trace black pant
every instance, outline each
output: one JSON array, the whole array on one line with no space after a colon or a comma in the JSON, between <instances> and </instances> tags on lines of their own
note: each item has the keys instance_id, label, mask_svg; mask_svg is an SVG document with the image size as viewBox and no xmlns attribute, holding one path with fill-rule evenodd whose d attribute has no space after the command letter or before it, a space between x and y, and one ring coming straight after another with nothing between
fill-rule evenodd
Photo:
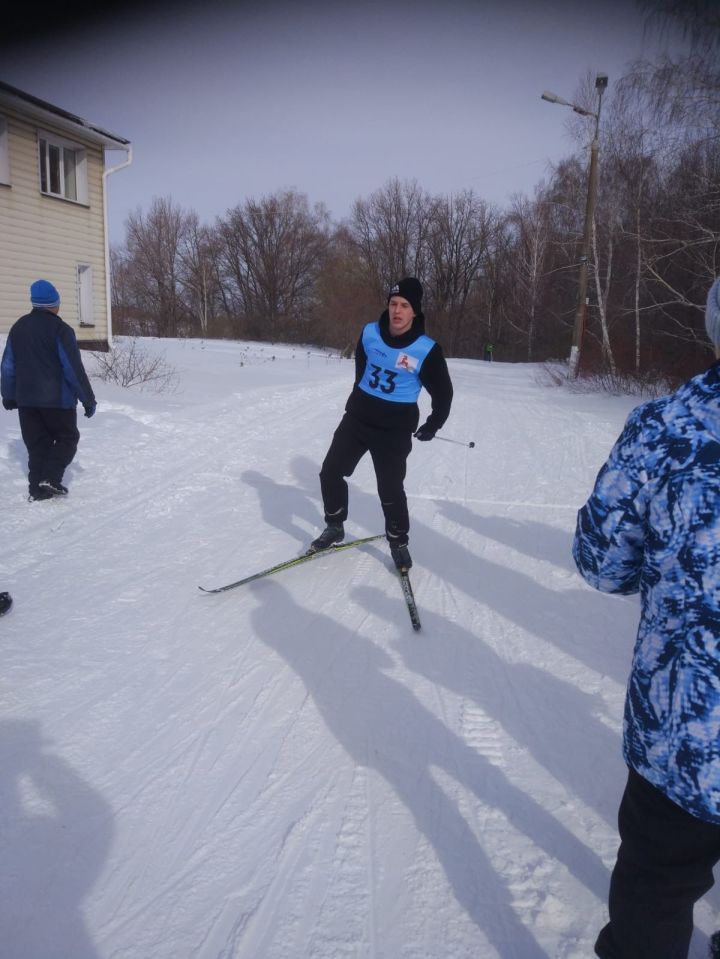
<instances>
[{"instance_id":1,"label":"black pant","mask_svg":"<svg viewBox=\"0 0 720 959\"><path fill-rule=\"evenodd\" d=\"M693 927L693 906L713 885L712 867L720 860L720 826L703 821L689 814L631 769L620 807L618 819L621 843L611 879L609 899L610 922L601 930L595 945L595 954L603 959L687 959Z\"/></svg>"},{"instance_id":2,"label":"black pant","mask_svg":"<svg viewBox=\"0 0 720 959\"><path fill-rule=\"evenodd\" d=\"M18 412L22 437L28 452L28 474L30 493L36 491L39 483L45 479L58 484L62 479L65 469L72 461L76 453L80 435L77 426L76 409L21 407Z\"/></svg>"},{"instance_id":3,"label":"black pant","mask_svg":"<svg viewBox=\"0 0 720 959\"><path fill-rule=\"evenodd\" d=\"M321 468L320 479L326 523L345 522L348 514L348 486L344 478L351 476L363 455L369 451L373 461L379 495L385 519L386 532L391 540L400 546L408 542L409 520L404 483L406 472L406 461L412 447L412 433L408 430L383 430L367 426L346 413L335 432L332 442Z\"/></svg>"}]
</instances>

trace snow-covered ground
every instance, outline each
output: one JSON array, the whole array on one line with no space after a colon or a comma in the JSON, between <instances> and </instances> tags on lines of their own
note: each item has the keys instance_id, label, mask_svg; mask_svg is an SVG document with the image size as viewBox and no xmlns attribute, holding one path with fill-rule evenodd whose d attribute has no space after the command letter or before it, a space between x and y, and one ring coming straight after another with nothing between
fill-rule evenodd
<instances>
[{"instance_id":1,"label":"snow-covered ground","mask_svg":"<svg viewBox=\"0 0 720 959\"><path fill-rule=\"evenodd\" d=\"M221 595L203 595L197 587L223 584L298 554L322 525L317 473L352 382L353 362L288 347L220 342L145 341L178 370L177 392L157 394L94 382L100 404L95 419L82 419L79 455L66 474L70 496L48 502L26 502L25 454L15 413L0 413L1 588L12 592L15 606L0 622L0 954L6 959L579 959L591 956L594 937L605 920L608 880L617 845L615 816L625 777L620 750L621 710L638 612L637 600L602 596L581 583L569 554L576 513L635 400L573 394L539 384L537 367L451 360L456 395L452 416L440 435L475 445L416 443L408 467L413 579L424 629L413 633L384 541L325 558ZM383 531L370 460L352 478L349 536ZM702 957L720 909L716 890L697 908L693 957Z\"/></svg>"}]
</instances>

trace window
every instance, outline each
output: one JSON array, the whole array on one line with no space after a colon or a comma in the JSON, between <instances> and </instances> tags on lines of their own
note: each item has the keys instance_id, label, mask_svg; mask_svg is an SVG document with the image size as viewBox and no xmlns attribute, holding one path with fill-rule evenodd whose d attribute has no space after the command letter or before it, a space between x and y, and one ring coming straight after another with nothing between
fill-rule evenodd
<instances>
[{"instance_id":1,"label":"window","mask_svg":"<svg viewBox=\"0 0 720 959\"><path fill-rule=\"evenodd\" d=\"M84 264L77 264L77 283L80 327L94 326L94 317L92 287L92 266Z\"/></svg>"},{"instance_id":2,"label":"window","mask_svg":"<svg viewBox=\"0 0 720 959\"><path fill-rule=\"evenodd\" d=\"M6 184L10 184L9 154L8 133L8 123L5 117L0 116L0 183Z\"/></svg>"},{"instance_id":3,"label":"window","mask_svg":"<svg viewBox=\"0 0 720 959\"><path fill-rule=\"evenodd\" d=\"M87 201L86 155L85 150L72 143L41 133L39 139L40 183L42 193L84 203Z\"/></svg>"}]
</instances>

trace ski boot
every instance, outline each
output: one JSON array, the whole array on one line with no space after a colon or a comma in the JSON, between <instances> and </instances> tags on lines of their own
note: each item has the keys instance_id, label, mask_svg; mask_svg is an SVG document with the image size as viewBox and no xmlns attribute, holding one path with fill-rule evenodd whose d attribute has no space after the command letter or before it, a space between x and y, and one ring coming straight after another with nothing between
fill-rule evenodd
<instances>
[{"instance_id":1,"label":"ski boot","mask_svg":"<svg viewBox=\"0 0 720 959\"><path fill-rule=\"evenodd\" d=\"M341 542L344 538L344 529L343 524L329 524L318 537L311 542L308 552L313 553L327 549L336 543Z\"/></svg>"}]
</instances>

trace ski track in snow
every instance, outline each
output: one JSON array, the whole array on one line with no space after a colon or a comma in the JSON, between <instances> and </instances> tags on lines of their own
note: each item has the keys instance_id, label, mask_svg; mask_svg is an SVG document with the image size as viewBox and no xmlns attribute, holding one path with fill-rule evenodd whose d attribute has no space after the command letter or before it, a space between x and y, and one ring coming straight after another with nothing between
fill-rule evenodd
<instances>
[{"instance_id":1,"label":"ski track in snow","mask_svg":"<svg viewBox=\"0 0 720 959\"><path fill-rule=\"evenodd\" d=\"M408 464L413 581L423 629L414 633L383 541L338 554L218 596L201 595L197 585L218 586L299 553L323 523L317 473L352 382L352 364L288 347L192 341L147 342L179 369L180 390L165 396L95 383L100 407L93 421L82 419L79 455L67 473L71 495L48 503L26 504L25 459L15 415L1 418L0 469L5 538L0 589L10 589L17 602L0 627L2 664L0 951L5 959L578 959L588 956L605 917L607 884L617 845L615 815L624 780L619 738L624 690L637 620L637 601L599 596L580 583L569 552L575 517L633 401L571 394L541 385L536 367L451 361L456 403L443 435L476 445L416 444ZM383 530L369 458L352 476L349 537ZM720 903L716 892L698 907L692 959L703 957Z\"/></svg>"}]
</instances>

